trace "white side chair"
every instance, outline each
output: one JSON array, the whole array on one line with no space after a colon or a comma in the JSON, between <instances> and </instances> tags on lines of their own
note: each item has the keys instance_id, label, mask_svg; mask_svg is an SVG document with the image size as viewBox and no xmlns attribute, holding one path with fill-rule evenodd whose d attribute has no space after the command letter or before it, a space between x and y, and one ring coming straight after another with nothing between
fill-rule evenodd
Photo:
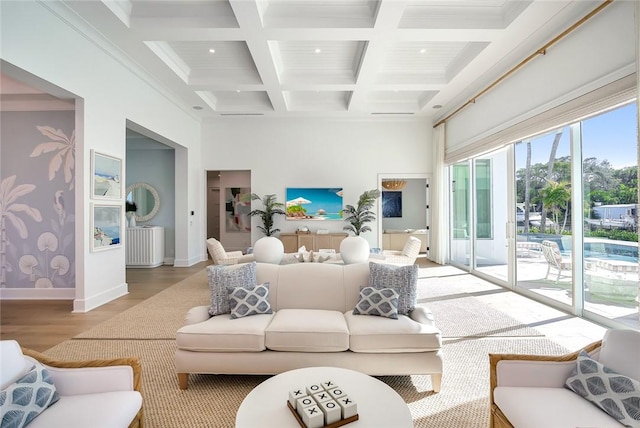
<instances>
[{"instance_id":1,"label":"white side chair","mask_svg":"<svg viewBox=\"0 0 640 428\"><path fill-rule=\"evenodd\" d=\"M555 283L558 284L562 271L572 271L572 264L570 259L563 258L557 243L549 240L544 240L541 247L543 255L548 263L548 267L545 279L548 279L552 267L558 271Z\"/></svg>"},{"instance_id":2,"label":"white side chair","mask_svg":"<svg viewBox=\"0 0 640 428\"><path fill-rule=\"evenodd\" d=\"M383 250L382 255L384 256L384 260L371 260L377 262L401 265L411 265L415 263L416 259L419 254L422 242L419 238L413 236L409 236L402 250L401 251L393 250Z\"/></svg>"},{"instance_id":3,"label":"white side chair","mask_svg":"<svg viewBox=\"0 0 640 428\"><path fill-rule=\"evenodd\" d=\"M26 385L30 383L15 383L31 371L38 361L48 372L57 392L59 399L45 409L28 424L29 428L61 427L70 428L143 428L143 417L141 387L141 364L137 358L127 358L108 360L74 361L59 361L53 360L40 353L21 347L16 340L2 340L0 344L0 390L9 390L17 385ZM32 404L38 404L38 399L34 392ZM11 411L21 413L14 405Z\"/></svg>"},{"instance_id":4,"label":"white side chair","mask_svg":"<svg viewBox=\"0 0 640 428\"><path fill-rule=\"evenodd\" d=\"M219 241L214 238L208 238L206 241L208 251L215 265L229 265L254 261L256 257L252 254L244 255L241 251L235 251L227 252Z\"/></svg>"}]
</instances>

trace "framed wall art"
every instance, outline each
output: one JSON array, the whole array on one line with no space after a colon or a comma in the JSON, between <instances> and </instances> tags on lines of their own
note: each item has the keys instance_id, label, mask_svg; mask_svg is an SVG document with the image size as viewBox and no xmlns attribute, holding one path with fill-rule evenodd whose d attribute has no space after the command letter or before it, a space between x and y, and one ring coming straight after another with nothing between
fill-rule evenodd
<instances>
[{"instance_id":1,"label":"framed wall art","mask_svg":"<svg viewBox=\"0 0 640 428\"><path fill-rule=\"evenodd\" d=\"M91 251L98 251L116 248L122 246L123 222L123 208L121 204L91 203L91 228L92 232L91 239Z\"/></svg>"},{"instance_id":2,"label":"framed wall art","mask_svg":"<svg viewBox=\"0 0 640 428\"><path fill-rule=\"evenodd\" d=\"M342 220L343 202L343 188L286 188L286 220Z\"/></svg>"},{"instance_id":3,"label":"framed wall art","mask_svg":"<svg viewBox=\"0 0 640 428\"><path fill-rule=\"evenodd\" d=\"M91 150L91 175L92 179L91 184L92 197L95 199L115 199L120 200L123 196L123 189L121 180L122 176L122 159Z\"/></svg>"},{"instance_id":4,"label":"framed wall art","mask_svg":"<svg viewBox=\"0 0 640 428\"><path fill-rule=\"evenodd\" d=\"M402 217L402 191L382 191L382 206L383 218L397 218Z\"/></svg>"}]
</instances>

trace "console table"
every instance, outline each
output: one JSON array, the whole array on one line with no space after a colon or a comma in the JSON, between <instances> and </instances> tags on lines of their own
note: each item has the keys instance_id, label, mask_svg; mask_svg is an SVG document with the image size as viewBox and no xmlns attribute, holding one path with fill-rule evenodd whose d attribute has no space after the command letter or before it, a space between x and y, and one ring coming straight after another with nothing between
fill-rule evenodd
<instances>
[{"instance_id":1,"label":"console table","mask_svg":"<svg viewBox=\"0 0 640 428\"><path fill-rule=\"evenodd\" d=\"M349 235L346 233L331 233L327 234L307 233L280 233L279 238L283 243L285 253L296 253L300 247L304 246L309 251L318 251L321 249L333 249L338 253L340 249L340 243Z\"/></svg>"},{"instance_id":2,"label":"console table","mask_svg":"<svg viewBox=\"0 0 640 428\"><path fill-rule=\"evenodd\" d=\"M125 243L126 255L126 266L138 268L151 268L159 266L164 263L164 227L155 226L153 227L134 227L126 229L126 239Z\"/></svg>"}]
</instances>

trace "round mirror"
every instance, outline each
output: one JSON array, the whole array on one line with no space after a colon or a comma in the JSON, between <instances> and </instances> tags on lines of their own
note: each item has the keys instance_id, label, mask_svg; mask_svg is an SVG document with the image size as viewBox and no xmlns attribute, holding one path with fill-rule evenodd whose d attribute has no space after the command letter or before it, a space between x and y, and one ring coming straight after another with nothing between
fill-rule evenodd
<instances>
[{"instance_id":1,"label":"round mirror","mask_svg":"<svg viewBox=\"0 0 640 428\"><path fill-rule=\"evenodd\" d=\"M129 185L126 190L126 200L129 204L134 203L136 208L135 213L136 221L139 221L143 222L152 219L158 212L160 205L159 195L156 189L149 184L140 182Z\"/></svg>"}]
</instances>

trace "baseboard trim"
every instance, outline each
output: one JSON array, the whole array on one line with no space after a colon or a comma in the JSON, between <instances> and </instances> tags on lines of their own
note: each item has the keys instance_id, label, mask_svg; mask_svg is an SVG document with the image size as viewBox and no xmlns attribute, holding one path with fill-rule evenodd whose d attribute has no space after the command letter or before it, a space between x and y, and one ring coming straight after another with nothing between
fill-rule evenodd
<instances>
[{"instance_id":1,"label":"baseboard trim","mask_svg":"<svg viewBox=\"0 0 640 428\"><path fill-rule=\"evenodd\" d=\"M73 303L73 313L85 313L118 298L128 294L128 283L124 283L86 299L75 299Z\"/></svg>"},{"instance_id":2,"label":"baseboard trim","mask_svg":"<svg viewBox=\"0 0 640 428\"><path fill-rule=\"evenodd\" d=\"M75 300L76 292L75 288L2 288L0 291L0 300Z\"/></svg>"},{"instance_id":3,"label":"baseboard trim","mask_svg":"<svg viewBox=\"0 0 640 428\"><path fill-rule=\"evenodd\" d=\"M201 257L194 257L196 258L186 259L174 259L174 267L189 267L194 265L202 261Z\"/></svg>"}]
</instances>

